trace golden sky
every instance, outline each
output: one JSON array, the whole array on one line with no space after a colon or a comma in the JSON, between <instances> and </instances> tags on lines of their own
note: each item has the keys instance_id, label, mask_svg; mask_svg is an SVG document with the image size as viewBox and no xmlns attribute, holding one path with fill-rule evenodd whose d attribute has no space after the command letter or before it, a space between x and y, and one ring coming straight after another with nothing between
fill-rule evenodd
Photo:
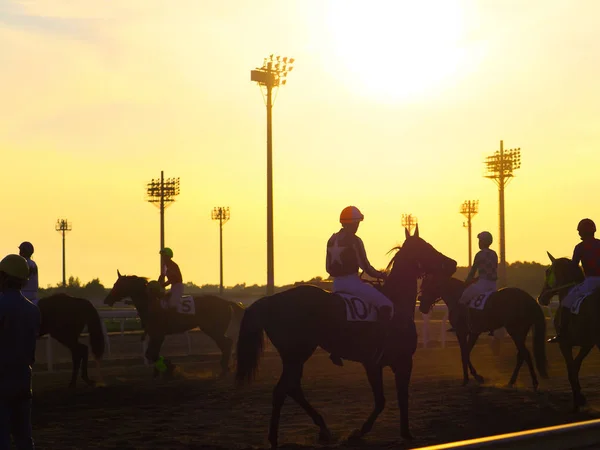
<instances>
[{"instance_id":1,"label":"golden sky","mask_svg":"<svg viewBox=\"0 0 600 450\"><path fill-rule=\"evenodd\" d=\"M218 225L209 217L213 206L230 206L232 219L224 228L225 284L266 282L266 112L259 88L250 81L250 74L271 52L296 58L296 64L274 106L275 281L277 285L325 274L325 244L338 227L339 211L352 203L366 214L359 231L372 263L379 268L387 263L386 251L403 240L401 213L417 215L422 237L464 266L467 262L467 234L458 208L465 199L480 199L480 212L474 219L474 234L485 229L498 234L498 193L493 181L483 178L483 160L504 142L506 148L522 148L522 166L506 190L507 260L546 261L545 251L568 257L577 241L576 224L584 216L600 221L599 206L600 80L600 2L593 0L414 1L286 0L228 1L164 0L0 0L0 142L4 199L0 252L12 253L23 239L34 242L42 286L61 281L61 238L54 228L57 218L67 218L74 226L67 238L67 272L87 281L95 277L112 286L117 272L153 277L158 276L159 210L144 200L145 183L165 170L166 177L181 177L181 194L166 213L167 245L172 247L186 282L218 283Z\"/></svg>"}]
</instances>

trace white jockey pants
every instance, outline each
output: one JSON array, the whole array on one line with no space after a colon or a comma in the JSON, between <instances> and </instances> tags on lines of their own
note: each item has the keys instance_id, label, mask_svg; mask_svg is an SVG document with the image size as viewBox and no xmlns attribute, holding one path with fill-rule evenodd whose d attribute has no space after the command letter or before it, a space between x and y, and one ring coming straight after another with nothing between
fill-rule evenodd
<instances>
[{"instance_id":1,"label":"white jockey pants","mask_svg":"<svg viewBox=\"0 0 600 450\"><path fill-rule=\"evenodd\" d=\"M184 291L184 287L183 283L176 283L171 286L170 294L168 302L168 306L171 308L176 308L178 305L180 300L183 295Z\"/></svg>"},{"instance_id":2,"label":"white jockey pants","mask_svg":"<svg viewBox=\"0 0 600 450\"><path fill-rule=\"evenodd\" d=\"M348 276L335 277L333 283L333 288L334 292L339 291L357 296L357 297L366 301L373 306L377 308L384 307L390 307L393 315L394 308L392 302L383 294L372 285L361 280L357 274L347 275Z\"/></svg>"},{"instance_id":3,"label":"white jockey pants","mask_svg":"<svg viewBox=\"0 0 600 450\"><path fill-rule=\"evenodd\" d=\"M596 289L600 287L600 277L594 276L586 277L583 282L573 287L568 293L562 301L562 306L564 307L571 308L575 302L580 296L589 294Z\"/></svg>"},{"instance_id":4,"label":"white jockey pants","mask_svg":"<svg viewBox=\"0 0 600 450\"><path fill-rule=\"evenodd\" d=\"M496 291L497 287L497 283L495 280L479 279L476 282L470 285L464 290L462 295L459 301L459 304L469 304L471 300L475 298L479 295L486 292L491 291Z\"/></svg>"}]
</instances>

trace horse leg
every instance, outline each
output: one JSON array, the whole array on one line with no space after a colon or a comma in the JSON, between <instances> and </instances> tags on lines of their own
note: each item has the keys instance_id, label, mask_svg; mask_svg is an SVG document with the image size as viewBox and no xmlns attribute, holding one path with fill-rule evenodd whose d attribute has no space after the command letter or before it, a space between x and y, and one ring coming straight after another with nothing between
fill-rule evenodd
<instances>
[{"instance_id":1,"label":"horse leg","mask_svg":"<svg viewBox=\"0 0 600 450\"><path fill-rule=\"evenodd\" d=\"M305 398L301 385L301 380L303 368L303 364L294 364L291 369L291 373L289 381L290 388L288 390L288 395L297 402L298 405L304 409L304 410L319 428L319 435L318 439L320 443L325 444L330 443L332 439L332 436L323 418Z\"/></svg>"},{"instance_id":2,"label":"horse leg","mask_svg":"<svg viewBox=\"0 0 600 450\"><path fill-rule=\"evenodd\" d=\"M459 344L461 355L462 364L463 370L463 386L467 385L469 381L468 370L472 374L475 379L480 383L485 382L482 376L478 375L476 370L472 364L470 358L470 352L468 349L468 333L457 332L457 337Z\"/></svg>"},{"instance_id":3,"label":"horse leg","mask_svg":"<svg viewBox=\"0 0 600 450\"><path fill-rule=\"evenodd\" d=\"M513 339L517 349L517 363L509 382L509 386L513 387L515 383L523 361L525 361L529 369L531 378L532 378L533 389L537 390L539 384L529 350L528 349L525 343L527 332L521 333L514 332L514 330L507 330Z\"/></svg>"},{"instance_id":4,"label":"horse leg","mask_svg":"<svg viewBox=\"0 0 600 450\"><path fill-rule=\"evenodd\" d=\"M581 347L577 355L572 364L572 369L574 373L575 382L577 397L578 406L583 406L587 403L587 399L581 392L581 387L579 381L579 374L582 363L585 358L589 353L593 347L593 345L587 345L582 347Z\"/></svg>"},{"instance_id":5,"label":"horse leg","mask_svg":"<svg viewBox=\"0 0 600 450\"><path fill-rule=\"evenodd\" d=\"M88 359L89 351L86 345L80 343L79 348L82 356L81 375L82 379L90 386L95 386L95 381L88 378Z\"/></svg>"},{"instance_id":6,"label":"horse leg","mask_svg":"<svg viewBox=\"0 0 600 450\"><path fill-rule=\"evenodd\" d=\"M369 364L364 364L368 379L371 386L374 397L375 405L373 410L362 426L360 430L356 430L350 435L350 439L359 439L372 430L375 421L385 407L385 401L382 375L383 367L379 365Z\"/></svg>"},{"instance_id":7,"label":"horse leg","mask_svg":"<svg viewBox=\"0 0 600 450\"><path fill-rule=\"evenodd\" d=\"M71 380L68 386L70 388L75 388L78 375L81 363L82 355L80 351L80 344L77 339L78 339L79 334L74 335L75 337L71 336L67 331L68 336L61 334L52 333L50 334L53 338L66 347L71 351L72 361L72 375Z\"/></svg>"},{"instance_id":8,"label":"horse leg","mask_svg":"<svg viewBox=\"0 0 600 450\"><path fill-rule=\"evenodd\" d=\"M397 392L398 404L400 410L401 428L401 435L404 439L411 440L413 437L409 429L408 403L410 378L411 378L413 362L411 353L399 358L393 368L395 376L395 380Z\"/></svg>"},{"instance_id":9,"label":"horse leg","mask_svg":"<svg viewBox=\"0 0 600 450\"><path fill-rule=\"evenodd\" d=\"M585 398L582 396L578 378L578 370L576 370L572 354L572 349L571 344L565 343L565 339L559 341L559 347L560 349L566 364L567 372L573 395L573 408L574 412L578 412L580 407L585 403ZM580 357L583 350L583 348L578 355Z\"/></svg>"},{"instance_id":10,"label":"horse leg","mask_svg":"<svg viewBox=\"0 0 600 450\"><path fill-rule=\"evenodd\" d=\"M272 448L277 448L278 444L278 432L281 410L284 403L285 399L288 394L304 409L313 420L316 425L320 427L320 439L330 438L330 434L321 415L311 406L305 398L300 385L301 381L303 365L307 358L303 358L303 360L289 361L284 361L282 374L273 392L272 409L272 413L270 422L268 439Z\"/></svg>"},{"instance_id":11,"label":"horse leg","mask_svg":"<svg viewBox=\"0 0 600 450\"><path fill-rule=\"evenodd\" d=\"M220 362L221 368L221 376L225 376L230 370L229 366L229 362L231 358L233 343L232 339L224 335L219 335L218 333L208 332L205 331L205 335L206 334L213 339L221 351L222 355Z\"/></svg>"},{"instance_id":12,"label":"horse leg","mask_svg":"<svg viewBox=\"0 0 600 450\"><path fill-rule=\"evenodd\" d=\"M164 341L164 336L162 335L159 336L149 335L150 337L147 348L145 354L146 359L150 361L155 364L156 363L159 357L160 350ZM160 373L156 365L154 365L153 375L155 379L159 374Z\"/></svg>"}]
</instances>

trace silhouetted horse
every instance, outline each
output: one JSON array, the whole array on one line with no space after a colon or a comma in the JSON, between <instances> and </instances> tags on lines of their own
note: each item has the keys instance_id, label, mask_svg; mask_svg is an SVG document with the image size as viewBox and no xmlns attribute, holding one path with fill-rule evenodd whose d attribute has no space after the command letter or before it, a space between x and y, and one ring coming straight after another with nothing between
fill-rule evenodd
<instances>
[{"instance_id":1,"label":"silhouetted horse","mask_svg":"<svg viewBox=\"0 0 600 450\"><path fill-rule=\"evenodd\" d=\"M293 398L306 412L319 428L319 438L322 442L331 440L331 435L322 416L307 402L301 387L301 378L304 364L319 346L345 359L361 362L365 368L375 398L375 408L361 428L352 433L352 438L359 438L369 432L385 404L382 376L383 367L390 366L394 372L401 418L401 435L407 439L411 438L408 416L408 389L412 368L412 357L417 345L417 336L414 320L418 277L425 273L444 273L449 276L456 270L456 262L443 255L419 237L418 227L414 236L410 236L407 229L404 245L398 250L391 263L391 271L382 291L394 302L395 312L392 322L394 331L386 338L383 358L377 362L374 354L382 345L383 334L379 322L347 322L345 300L341 297L312 285L302 285L258 300L248 307L241 324L238 346L236 378L239 384L251 381L256 374L264 343L264 331L278 351L283 363L283 372L273 392L273 404L269 434L269 440L272 447L277 447L279 422L281 409L287 395Z\"/></svg>"},{"instance_id":2,"label":"silhouetted horse","mask_svg":"<svg viewBox=\"0 0 600 450\"><path fill-rule=\"evenodd\" d=\"M40 337L47 334L71 350L73 364L72 375L69 387L75 387L78 373L81 366L81 377L89 385L95 385L95 381L88 378L87 368L88 364L88 347L79 342L79 336L87 324L92 352L95 358L99 379L102 383L99 362L103 355L105 346L104 335L100 318L98 312L91 302L85 299L73 297L63 293L59 293L40 299L37 304L41 315Z\"/></svg>"},{"instance_id":3,"label":"silhouetted horse","mask_svg":"<svg viewBox=\"0 0 600 450\"><path fill-rule=\"evenodd\" d=\"M578 411L580 407L586 405L586 398L581 392L581 387L579 383L579 372L583 361L594 346L600 347L600 292L596 291L581 302L578 315L572 313L566 330L562 331L559 346L567 367L568 378L573 392L574 410ZM548 252L552 264L546 271L545 283L537 300L543 305L548 305L553 295L558 295L560 303L571 288L585 280L581 268L577 266L568 258L555 258ZM560 316L564 312L560 306L555 315L555 327L558 328L557 323ZM572 348L580 345L580 350L575 359L573 359Z\"/></svg>"},{"instance_id":4,"label":"silhouetted horse","mask_svg":"<svg viewBox=\"0 0 600 450\"><path fill-rule=\"evenodd\" d=\"M182 314L175 311L160 308L160 300L149 291L147 278L132 276L122 276L117 270L118 278L104 303L111 306L116 302L127 298L131 298L139 314L144 330L150 337L145 356L154 363L158 362L160 350L166 335L181 333L198 327L207 335L213 339L222 352L221 365L223 375L229 371L229 363L232 351L233 341L230 335L235 335L244 312L244 307L239 303L231 302L219 297L210 295L194 296L195 314ZM168 373L172 373L175 366L166 359Z\"/></svg>"},{"instance_id":5,"label":"silhouetted horse","mask_svg":"<svg viewBox=\"0 0 600 450\"><path fill-rule=\"evenodd\" d=\"M483 376L478 375L470 360L470 354L478 338L481 333L505 327L517 347L517 363L509 382L509 387L514 385L523 361L528 365L534 389L538 387L538 382L529 351L525 343L529 330L533 325L533 335L534 357L539 374L543 378L547 378L547 362L545 348L545 331L546 325L544 313L533 297L519 288L503 288L491 294L486 301L482 309L478 310L458 303L466 286L464 282L455 278L427 277L422 281L420 297L420 312L427 314L438 300L442 299L448 307L450 323L455 330L460 347L463 370L463 386L469 382L467 367L478 382L484 382Z\"/></svg>"}]
</instances>

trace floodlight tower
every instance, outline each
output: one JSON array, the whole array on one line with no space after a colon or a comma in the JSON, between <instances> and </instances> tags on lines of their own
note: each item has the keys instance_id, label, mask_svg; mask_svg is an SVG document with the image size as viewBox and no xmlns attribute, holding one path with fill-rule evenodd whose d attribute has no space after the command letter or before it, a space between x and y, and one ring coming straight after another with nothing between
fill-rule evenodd
<instances>
[{"instance_id":1,"label":"floodlight tower","mask_svg":"<svg viewBox=\"0 0 600 450\"><path fill-rule=\"evenodd\" d=\"M272 90L286 84L286 77L293 69L294 58L275 56L272 53L269 58L265 58L261 67L251 71L251 81L257 82L260 87L264 97L267 111L267 295L274 294L274 249L273 226L273 186L272 163L272 108L274 101L272 97Z\"/></svg>"},{"instance_id":2,"label":"floodlight tower","mask_svg":"<svg viewBox=\"0 0 600 450\"><path fill-rule=\"evenodd\" d=\"M72 224L66 219L58 219L55 226L55 230L62 234L62 283L63 287L66 287L66 233L72 230Z\"/></svg>"},{"instance_id":3,"label":"floodlight tower","mask_svg":"<svg viewBox=\"0 0 600 450\"><path fill-rule=\"evenodd\" d=\"M499 246L500 252L499 277L499 287L505 287L507 282L506 275L505 233L505 220L504 193L505 187L513 177L513 172L521 167L521 161L520 148L507 150L505 151L503 147L503 142L501 139L500 144L500 150L495 152L493 155L487 157L484 163L486 168L486 172L485 177L494 180L498 187L499 191Z\"/></svg>"},{"instance_id":4,"label":"floodlight tower","mask_svg":"<svg viewBox=\"0 0 600 450\"><path fill-rule=\"evenodd\" d=\"M147 182L146 191L147 201L159 207L160 215L160 251L165 247L164 232L164 209L175 201L175 197L180 193L180 178L164 178L164 171L161 171L160 179L152 179L148 184ZM162 273L163 268L161 258L160 267L160 273Z\"/></svg>"},{"instance_id":5,"label":"floodlight tower","mask_svg":"<svg viewBox=\"0 0 600 450\"><path fill-rule=\"evenodd\" d=\"M402 226L408 229L411 234L413 229L417 224L418 222L417 218L411 214L402 214Z\"/></svg>"},{"instance_id":6,"label":"floodlight tower","mask_svg":"<svg viewBox=\"0 0 600 450\"><path fill-rule=\"evenodd\" d=\"M219 220L219 228L220 250L220 287L219 289L220 295L223 295L224 286L223 285L223 226L230 218L230 211L229 207L215 207L212 212L211 216L213 220Z\"/></svg>"},{"instance_id":7,"label":"floodlight tower","mask_svg":"<svg viewBox=\"0 0 600 450\"><path fill-rule=\"evenodd\" d=\"M467 218L467 223L463 222L463 227L466 227L468 231L468 264L469 270L472 266L472 219L478 212L478 200L468 200L463 202L460 209L460 213Z\"/></svg>"}]
</instances>

